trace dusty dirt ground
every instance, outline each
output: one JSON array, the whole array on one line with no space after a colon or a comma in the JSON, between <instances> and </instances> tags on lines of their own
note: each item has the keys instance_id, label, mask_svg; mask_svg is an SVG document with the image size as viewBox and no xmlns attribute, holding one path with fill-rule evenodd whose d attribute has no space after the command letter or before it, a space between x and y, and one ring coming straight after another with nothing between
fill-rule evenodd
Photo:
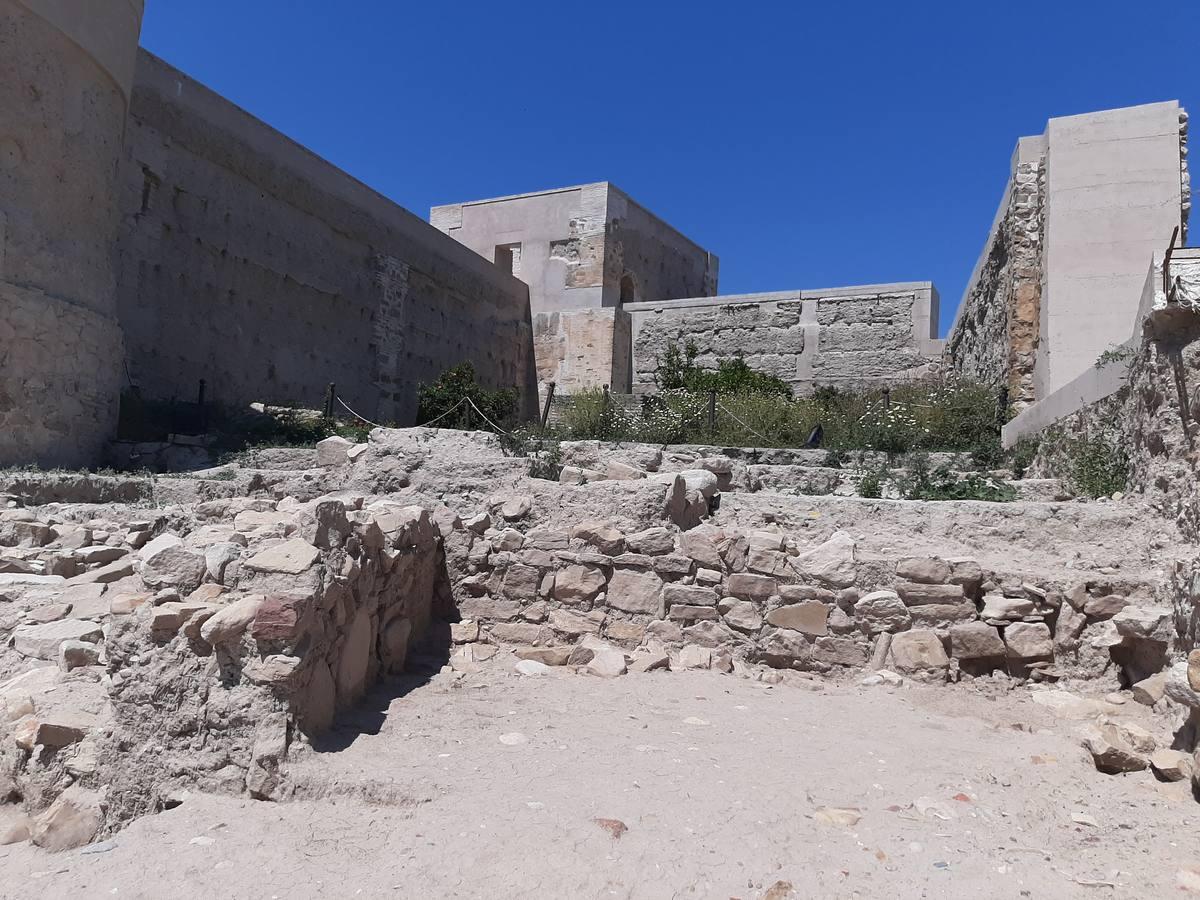
<instances>
[{"instance_id":1,"label":"dusty dirt ground","mask_svg":"<svg viewBox=\"0 0 1200 900\"><path fill-rule=\"evenodd\" d=\"M54 856L26 844L0 848L0 893L4 898L121 897L315 898L319 897L796 898L1134 898L1191 896L1178 880L1200 863L1200 812L1186 783L1158 784L1148 772L1116 777L1097 773L1074 736L1080 725L1029 701L1028 689L953 687L768 684L707 672L645 673L609 680L566 674L518 677L504 653L485 669L454 682L445 676L379 694L329 736L325 747L295 763L296 797L281 804L194 794L176 809L138 821L107 843ZM840 821L822 808L858 810Z\"/></svg>"}]
</instances>

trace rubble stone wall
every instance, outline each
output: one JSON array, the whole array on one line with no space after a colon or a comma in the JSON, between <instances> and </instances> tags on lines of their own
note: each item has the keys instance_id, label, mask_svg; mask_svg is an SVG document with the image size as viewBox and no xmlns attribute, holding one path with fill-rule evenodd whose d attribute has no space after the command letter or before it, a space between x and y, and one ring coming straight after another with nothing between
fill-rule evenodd
<instances>
[{"instance_id":1,"label":"rubble stone wall","mask_svg":"<svg viewBox=\"0 0 1200 900\"><path fill-rule=\"evenodd\" d=\"M1034 372L1039 323L1042 271L1043 211L1045 184L1044 140L1037 138L1022 138L1013 159L1013 171L981 257L972 276L946 344L946 359L952 370L975 381L1008 388L1011 405L1019 412L1034 401Z\"/></svg>"},{"instance_id":2,"label":"rubble stone wall","mask_svg":"<svg viewBox=\"0 0 1200 900\"><path fill-rule=\"evenodd\" d=\"M938 295L929 282L844 288L821 291L799 291L626 304L633 321L633 390L653 390L659 361L668 347L694 343L698 350L697 365L714 369L721 359L743 355L755 369L781 378L803 393L819 385L864 385L884 383L923 374L942 349L937 339Z\"/></svg>"},{"instance_id":3,"label":"rubble stone wall","mask_svg":"<svg viewBox=\"0 0 1200 900\"><path fill-rule=\"evenodd\" d=\"M130 375L145 397L192 399L202 378L213 402L235 406L255 401L316 404L329 381L356 411L377 421L413 421L418 383L432 381L448 367L470 359L483 383L521 389L530 414L536 402L527 286L143 50L139 57L123 183L119 294Z\"/></svg>"}]
</instances>

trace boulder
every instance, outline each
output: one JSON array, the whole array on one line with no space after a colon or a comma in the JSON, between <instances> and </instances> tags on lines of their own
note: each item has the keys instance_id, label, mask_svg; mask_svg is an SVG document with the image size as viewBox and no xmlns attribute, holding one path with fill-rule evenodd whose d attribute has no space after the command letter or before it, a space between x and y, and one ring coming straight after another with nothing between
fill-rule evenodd
<instances>
[{"instance_id":1,"label":"boulder","mask_svg":"<svg viewBox=\"0 0 1200 900\"><path fill-rule=\"evenodd\" d=\"M725 598L718 603L718 609L722 614L725 622L732 627L745 632L756 632L763 626L763 618L756 605L752 602L733 598Z\"/></svg>"},{"instance_id":2,"label":"boulder","mask_svg":"<svg viewBox=\"0 0 1200 900\"><path fill-rule=\"evenodd\" d=\"M1116 627L1119 634L1126 638L1167 643L1171 641L1175 633L1172 610L1166 609L1158 609L1126 605L1110 619Z\"/></svg>"},{"instance_id":3,"label":"boulder","mask_svg":"<svg viewBox=\"0 0 1200 900\"><path fill-rule=\"evenodd\" d=\"M1025 616L1032 615L1036 610L1035 604L1029 598L1011 598L997 592L985 594L983 607L980 613L980 618L987 620L1020 620Z\"/></svg>"},{"instance_id":4,"label":"boulder","mask_svg":"<svg viewBox=\"0 0 1200 900\"><path fill-rule=\"evenodd\" d=\"M1088 728L1082 743L1092 756L1095 766L1099 771L1110 774L1145 770L1149 764L1148 759L1125 742L1117 728L1110 723L1096 727Z\"/></svg>"},{"instance_id":5,"label":"boulder","mask_svg":"<svg viewBox=\"0 0 1200 900\"><path fill-rule=\"evenodd\" d=\"M679 658L679 669L707 669L711 667L713 652L711 648L692 644L687 644L680 649Z\"/></svg>"},{"instance_id":6,"label":"boulder","mask_svg":"<svg viewBox=\"0 0 1200 900\"><path fill-rule=\"evenodd\" d=\"M1193 759L1192 755L1182 751L1170 749L1159 749L1151 754L1149 758L1149 764L1155 775L1164 781L1173 782L1185 780L1193 775Z\"/></svg>"},{"instance_id":7,"label":"boulder","mask_svg":"<svg viewBox=\"0 0 1200 900\"><path fill-rule=\"evenodd\" d=\"M73 786L66 789L51 806L35 819L31 836L33 843L48 851L59 852L84 846L94 838L102 823L101 795L77 786Z\"/></svg>"},{"instance_id":8,"label":"boulder","mask_svg":"<svg viewBox=\"0 0 1200 900\"><path fill-rule=\"evenodd\" d=\"M499 512L501 517L507 521L513 521L521 519L525 517L531 512L532 506L532 498L527 496L519 496L506 499L501 505Z\"/></svg>"},{"instance_id":9,"label":"boulder","mask_svg":"<svg viewBox=\"0 0 1200 900\"><path fill-rule=\"evenodd\" d=\"M620 555L625 549L625 538L621 531L613 527L611 523L593 521L579 524L572 529L572 537L583 541L595 547L603 554L610 556Z\"/></svg>"},{"instance_id":10,"label":"boulder","mask_svg":"<svg viewBox=\"0 0 1200 900\"><path fill-rule=\"evenodd\" d=\"M240 641L243 634L253 621L260 606L266 601L263 595L248 595L227 606L223 607L205 621L200 630L200 636L203 641L213 646L228 646Z\"/></svg>"},{"instance_id":11,"label":"boulder","mask_svg":"<svg viewBox=\"0 0 1200 900\"><path fill-rule=\"evenodd\" d=\"M82 668L97 665L99 661L100 649L96 644L77 640L66 640L59 646L59 668L66 673L78 668Z\"/></svg>"},{"instance_id":12,"label":"boulder","mask_svg":"<svg viewBox=\"0 0 1200 900\"><path fill-rule=\"evenodd\" d=\"M1132 685L1131 694L1136 701L1147 706L1153 706L1164 698L1167 679L1167 672L1159 672Z\"/></svg>"}]
</instances>

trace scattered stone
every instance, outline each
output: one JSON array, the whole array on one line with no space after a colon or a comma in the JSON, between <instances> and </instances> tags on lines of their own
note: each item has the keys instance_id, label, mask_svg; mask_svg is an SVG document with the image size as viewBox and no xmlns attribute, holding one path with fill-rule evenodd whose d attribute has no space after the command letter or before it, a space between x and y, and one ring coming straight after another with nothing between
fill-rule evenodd
<instances>
[{"instance_id":1,"label":"scattered stone","mask_svg":"<svg viewBox=\"0 0 1200 900\"><path fill-rule=\"evenodd\" d=\"M1008 657L1021 660L1047 658L1053 656L1053 643L1049 629L1044 623L1031 623L1017 622L1006 626L1004 633L1004 640Z\"/></svg>"},{"instance_id":2,"label":"scattered stone","mask_svg":"<svg viewBox=\"0 0 1200 900\"><path fill-rule=\"evenodd\" d=\"M1175 634L1172 611L1165 609L1153 609L1127 605L1114 615L1111 620L1120 635L1127 638L1169 643Z\"/></svg>"},{"instance_id":3,"label":"scattered stone","mask_svg":"<svg viewBox=\"0 0 1200 900\"><path fill-rule=\"evenodd\" d=\"M35 819L31 837L33 843L49 851L58 852L83 846L90 842L99 829L102 822L101 804L99 795L75 786L66 789L49 808Z\"/></svg>"},{"instance_id":4,"label":"scattered stone","mask_svg":"<svg viewBox=\"0 0 1200 900\"><path fill-rule=\"evenodd\" d=\"M61 645L67 641L85 642L95 644L103 639L103 630L96 622L72 619L66 619L43 624L18 626L13 632L13 647L24 656L51 661L58 661Z\"/></svg>"},{"instance_id":5,"label":"scattered stone","mask_svg":"<svg viewBox=\"0 0 1200 900\"><path fill-rule=\"evenodd\" d=\"M1131 689L1131 694L1137 702L1147 706L1153 706L1164 698L1167 679L1167 673L1160 672L1134 684Z\"/></svg>"},{"instance_id":6,"label":"scattered stone","mask_svg":"<svg viewBox=\"0 0 1200 900\"><path fill-rule=\"evenodd\" d=\"M1148 760L1125 742L1115 725L1108 724L1087 730L1082 744L1092 755L1097 769L1107 774L1113 774L1145 770L1149 764Z\"/></svg>"},{"instance_id":7,"label":"scattered stone","mask_svg":"<svg viewBox=\"0 0 1200 900\"><path fill-rule=\"evenodd\" d=\"M814 819L823 824L836 827L849 828L858 824L862 817L861 810L854 808L819 807L814 813Z\"/></svg>"},{"instance_id":8,"label":"scattered stone","mask_svg":"<svg viewBox=\"0 0 1200 900\"><path fill-rule=\"evenodd\" d=\"M519 674L526 676L534 676L547 674L551 671L550 666L536 660L530 659L521 659L515 666L515 671Z\"/></svg>"},{"instance_id":9,"label":"scattered stone","mask_svg":"<svg viewBox=\"0 0 1200 900\"><path fill-rule=\"evenodd\" d=\"M689 644L681 648L679 655L679 669L708 669L712 662L712 648Z\"/></svg>"},{"instance_id":10,"label":"scattered stone","mask_svg":"<svg viewBox=\"0 0 1200 900\"><path fill-rule=\"evenodd\" d=\"M603 829L609 833L613 840L619 839L622 835L628 831L628 827L621 821L616 819L600 818L592 820Z\"/></svg>"},{"instance_id":11,"label":"scattered stone","mask_svg":"<svg viewBox=\"0 0 1200 900\"><path fill-rule=\"evenodd\" d=\"M1152 753L1149 759L1149 764L1153 771L1161 780L1169 782L1181 781L1191 777L1193 770L1193 759L1191 755L1182 751L1170 749L1159 749Z\"/></svg>"},{"instance_id":12,"label":"scattered stone","mask_svg":"<svg viewBox=\"0 0 1200 900\"><path fill-rule=\"evenodd\" d=\"M513 521L521 519L528 515L531 511L532 507L532 498L524 496L510 498L503 502L500 508L500 515L507 521Z\"/></svg>"}]
</instances>

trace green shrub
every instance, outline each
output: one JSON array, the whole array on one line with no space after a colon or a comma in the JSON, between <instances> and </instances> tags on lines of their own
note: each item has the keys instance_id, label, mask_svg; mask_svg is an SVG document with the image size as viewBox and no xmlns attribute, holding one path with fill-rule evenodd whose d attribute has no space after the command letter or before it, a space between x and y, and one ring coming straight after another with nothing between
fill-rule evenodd
<instances>
[{"instance_id":1,"label":"green shrub","mask_svg":"<svg viewBox=\"0 0 1200 900\"><path fill-rule=\"evenodd\" d=\"M471 362L466 362L445 371L434 384L422 384L419 388L418 425L429 423L439 427L495 431L495 427L483 419L488 418L496 427L503 428L513 423L517 410L518 392L515 388L489 389L477 384L475 371Z\"/></svg>"},{"instance_id":2,"label":"green shrub","mask_svg":"<svg viewBox=\"0 0 1200 900\"><path fill-rule=\"evenodd\" d=\"M670 345L658 361L656 381L661 391L683 390L694 393L709 393L715 391L720 394L749 393L776 397L789 398L793 395L790 385L776 377L753 370L741 355L719 360L717 370L705 369L695 364L699 349L690 340L681 351L676 344Z\"/></svg>"},{"instance_id":3,"label":"green shrub","mask_svg":"<svg viewBox=\"0 0 1200 900\"><path fill-rule=\"evenodd\" d=\"M1022 479L1032 465L1040 448L1040 441L1037 437L1020 439L1009 451L1010 465L1014 479Z\"/></svg>"},{"instance_id":4,"label":"green shrub","mask_svg":"<svg viewBox=\"0 0 1200 900\"><path fill-rule=\"evenodd\" d=\"M557 432L551 428L543 433L530 426L522 426L499 438L502 451L509 456L527 457L529 461L528 473L530 477L554 481L558 481L563 468L560 442Z\"/></svg>"},{"instance_id":5,"label":"green shrub","mask_svg":"<svg viewBox=\"0 0 1200 900\"><path fill-rule=\"evenodd\" d=\"M906 474L898 480L898 488L904 499L931 501L962 500L976 500L992 502L1010 502L1016 499L1017 493L1011 485L991 477L972 472L961 476L946 465L932 469L929 455L923 451L908 455L906 462Z\"/></svg>"},{"instance_id":6,"label":"green shrub","mask_svg":"<svg viewBox=\"0 0 1200 900\"><path fill-rule=\"evenodd\" d=\"M1064 439L1062 450L1067 462L1065 477L1066 484L1075 494L1095 498L1106 496L1126 490L1129 474L1129 459L1124 449L1111 442L1098 438L1079 437Z\"/></svg>"}]
</instances>

